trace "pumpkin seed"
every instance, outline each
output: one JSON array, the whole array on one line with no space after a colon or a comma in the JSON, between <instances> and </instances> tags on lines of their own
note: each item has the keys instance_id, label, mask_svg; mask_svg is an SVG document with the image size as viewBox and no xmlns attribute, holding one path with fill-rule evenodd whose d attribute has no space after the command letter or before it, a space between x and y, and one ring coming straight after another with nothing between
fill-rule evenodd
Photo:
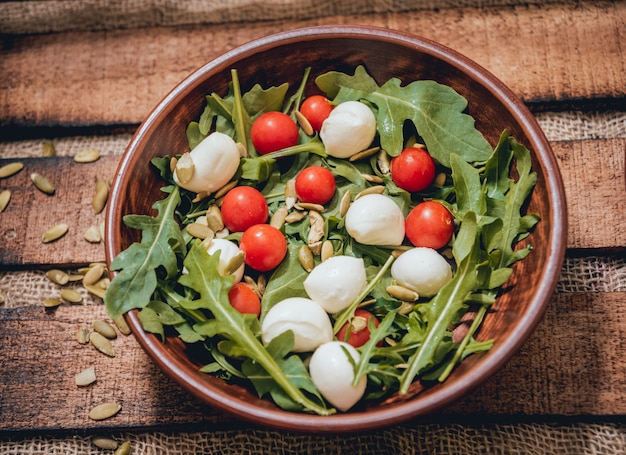
<instances>
[{"instance_id":1,"label":"pumpkin seed","mask_svg":"<svg viewBox=\"0 0 626 455\"><path fill-rule=\"evenodd\" d=\"M89 149L77 153L73 158L74 161L78 163L89 163L97 161L100 157L100 152L95 149Z\"/></svg>"},{"instance_id":2,"label":"pumpkin seed","mask_svg":"<svg viewBox=\"0 0 626 455\"><path fill-rule=\"evenodd\" d=\"M402 301L407 302L413 302L419 299L419 294L414 291L403 286L397 285L391 285L386 288L387 293L396 298Z\"/></svg>"},{"instance_id":3,"label":"pumpkin seed","mask_svg":"<svg viewBox=\"0 0 626 455\"><path fill-rule=\"evenodd\" d=\"M92 439L92 443L97 447L102 449L111 450L117 449L119 445L115 439L109 437L103 436L94 436Z\"/></svg>"},{"instance_id":4,"label":"pumpkin seed","mask_svg":"<svg viewBox=\"0 0 626 455\"><path fill-rule=\"evenodd\" d=\"M82 327L76 331L76 338L79 344L83 345L88 343L89 341L89 337L90 333L89 329L85 327Z\"/></svg>"},{"instance_id":5,"label":"pumpkin seed","mask_svg":"<svg viewBox=\"0 0 626 455\"><path fill-rule=\"evenodd\" d=\"M321 252L321 260L324 261L333 256L334 254L334 247L332 241L328 240L326 240L322 243Z\"/></svg>"},{"instance_id":6,"label":"pumpkin seed","mask_svg":"<svg viewBox=\"0 0 626 455\"><path fill-rule=\"evenodd\" d=\"M380 177L375 175L369 174L363 173L365 174L361 174L364 179L369 182L374 183L383 183L383 179Z\"/></svg>"},{"instance_id":7,"label":"pumpkin seed","mask_svg":"<svg viewBox=\"0 0 626 455\"><path fill-rule=\"evenodd\" d=\"M106 355L110 357L115 357L115 352L112 344L110 340L97 332L91 332L89 335L89 339L91 343L97 350Z\"/></svg>"},{"instance_id":8,"label":"pumpkin seed","mask_svg":"<svg viewBox=\"0 0 626 455\"><path fill-rule=\"evenodd\" d=\"M298 123L306 135L311 136L313 135L315 131L314 130L309 121L300 111L296 110L297 111L294 111L295 116Z\"/></svg>"},{"instance_id":9,"label":"pumpkin seed","mask_svg":"<svg viewBox=\"0 0 626 455\"><path fill-rule=\"evenodd\" d=\"M90 385L96 381L96 375L94 366L90 366L75 375L75 384L80 387L84 387Z\"/></svg>"},{"instance_id":10,"label":"pumpkin seed","mask_svg":"<svg viewBox=\"0 0 626 455\"><path fill-rule=\"evenodd\" d=\"M216 191L215 195L215 199L219 199L238 184L238 180L235 180L228 183Z\"/></svg>"},{"instance_id":11,"label":"pumpkin seed","mask_svg":"<svg viewBox=\"0 0 626 455\"><path fill-rule=\"evenodd\" d=\"M7 178L17 173L23 169L25 165L21 162L12 162L0 167L0 178Z\"/></svg>"},{"instance_id":12,"label":"pumpkin seed","mask_svg":"<svg viewBox=\"0 0 626 455\"><path fill-rule=\"evenodd\" d=\"M94 407L90 410L89 414L89 418L96 421L107 419L116 415L120 411L122 407L119 403L107 402Z\"/></svg>"},{"instance_id":13,"label":"pumpkin seed","mask_svg":"<svg viewBox=\"0 0 626 455\"><path fill-rule=\"evenodd\" d=\"M0 291L0 305L5 303L5 297Z\"/></svg>"},{"instance_id":14,"label":"pumpkin seed","mask_svg":"<svg viewBox=\"0 0 626 455\"><path fill-rule=\"evenodd\" d=\"M100 236L101 239L105 239L105 222L103 221L99 223L98 228L98 229Z\"/></svg>"},{"instance_id":15,"label":"pumpkin seed","mask_svg":"<svg viewBox=\"0 0 626 455\"><path fill-rule=\"evenodd\" d=\"M299 221L306 217L306 212L302 211L296 211L289 213L285 218L285 222L288 224L294 223Z\"/></svg>"},{"instance_id":16,"label":"pumpkin seed","mask_svg":"<svg viewBox=\"0 0 626 455\"><path fill-rule=\"evenodd\" d=\"M239 253L232 257L224 267L224 275L227 276L235 273L244 263L245 255L243 252L239 252Z\"/></svg>"},{"instance_id":17,"label":"pumpkin seed","mask_svg":"<svg viewBox=\"0 0 626 455\"><path fill-rule=\"evenodd\" d=\"M68 282L75 282L82 281L84 277L84 274L80 274L77 273L73 274L68 274Z\"/></svg>"},{"instance_id":18,"label":"pumpkin seed","mask_svg":"<svg viewBox=\"0 0 626 455\"><path fill-rule=\"evenodd\" d=\"M8 205L11 197L11 191L9 190L5 190L1 192L0 193L0 213L3 212Z\"/></svg>"},{"instance_id":19,"label":"pumpkin seed","mask_svg":"<svg viewBox=\"0 0 626 455\"><path fill-rule=\"evenodd\" d=\"M405 301L403 301L397 311L398 314L405 315L409 313L414 309L416 305Z\"/></svg>"},{"instance_id":20,"label":"pumpkin seed","mask_svg":"<svg viewBox=\"0 0 626 455\"><path fill-rule=\"evenodd\" d=\"M368 149L367 149L354 154L350 156L349 161L352 162L365 158L367 158L373 155L379 151L381 147L373 147Z\"/></svg>"},{"instance_id":21,"label":"pumpkin seed","mask_svg":"<svg viewBox=\"0 0 626 455\"><path fill-rule=\"evenodd\" d=\"M192 178L194 174L195 170L195 165L191 156L189 152L186 152L179 158L175 168L175 170L178 181L182 184L188 183Z\"/></svg>"},{"instance_id":22,"label":"pumpkin seed","mask_svg":"<svg viewBox=\"0 0 626 455\"><path fill-rule=\"evenodd\" d=\"M98 297L103 298L105 293L105 289L95 285L86 285L85 288L88 292Z\"/></svg>"},{"instance_id":23,"label":"pumpkin seed","mask_svg":"<svg viewBox=\"0 0 626 455\"><path fill-rule=\"evenodd\" d=\"M99 214L104 210L109 194L109 185L106 181L101 179L97 179L95 189L95 193L92 199L92 208L95 214Z\"/></svg>"},{"instance_id":24,"label":"pumpkin seed","mask_svg":"<svg viewBox=\"0 0 626 455\"><path fill-rule=\"evenodd\" d=\"M310 248L306 245L302 245L298 251L298 258L302 266L307 272L311 272L315 266L314 261L313 254Z\"/></svg>"},{"instance_id":25,"label":"pumpkin seed","mask_svg":"<svg viewBox=\"0 0 626 455\"><path fill-rule=\"evenodd\" d=\"M201 191L197 193L196 194L196 195L192 201L194 203L200 202L201 201L205 199L209 196L209 193L205 191Z\"/></svg>"},{"instance_id":26,"label":"pumpkin seed","mask_svg":"<svg viewBox=\"0 0 626 455\"><path fill-rule=\"evenodd\" d=\"M266 275L262 274L259 274L257 278L257 285L259 292L261 296L262 297L265 291L267 283L267 279Z\"/></svg>"},{"instance_id":27,"label":"pumpkin seed","mask_svg":"<svg viewBox=\"0 0 626 455\"><path fill-rule=\"evenodd\" d=\"M49 243L59 239L67 233L69 227L66 223L61 223L50 228L43 233L42 238L42 243Z\"/></svg>"},{"instance_id":28,"label":"pumpkin seed","mask_svg":"<svg viewBox=\"0 0 626 455\"><path fill-rule=\"evenodd\" d=\"M293 208L297 200L297 194L295 190L295 179L291 179L286 183L285 192L285 202L287 209Z\"/></svg>"},{"instance_id":29,"label":"pumpkin seed","mask_svg":"<svg viewBox=\"0 0 626 455\"><path fill-rule=\"evenodd\" d=\"M377 157L377 164L379 169L382 174L389 174L390 172L390 160L389 156L385 150L381 149L378 154Z\"/></svg>"},{"instance_id":30,"label":"pumpkin seed","mask_svg":"<svg viewBox=\"0 0 626 455\"><path fill-rule=\"evenodd\" d=\"M34 172L30 176L33 183L39 190L49 195L55 194L55 186L47 178L42 175L38 173Z\"/></svg>"},{"instance_id":31,"label":"pumpkin seed","mask_svg":"<svg viewBox=\"0 0 626 455\"><path fill-rule=\"evenodd\" d=\"M52 157L56 156L56 150L54 145L53 142L49 141L45 141L42 145L42 156L45 157Z\"/></svg>"},{"instance_id":32,"label":"pumpkin seed","mask_svg":"<svg viewBox=\"0 0 626 455\"><path fill-rule=\"evenodd\" d=\"M62 286L68 283L69 279L69 275L65 272L61 270L57 269L50 269L45 274L48 279L53 282L57 284Z\"/></svg>"},{"instance_id":33,"label":"pumpkin seed","mask_svg":"<svg viewBox=\"0 0 626 455\"><path fill-rule=\"evenodd\" d=\"M73 289L70 289L66 288L61 290L60 294L62 299L70 303L80 303L83 299L81 294L77 291Z\"/></svg>"},{"instance_id":34,"label":"pumpkin seed","mask_svg":"<svg viewBox=\"0 0 626 455\"><path fill-rule=\"evenodd\" d=\"M339 213L341 217L345 216L347 212L351 202L351 196L349 191L347 191L342 197L341 201L340 202L340 209Z\"/></svg>"},{"instance_id":35,"label":"pumpkin seed","mask_svg":"<svg viewBox=\"0 0 626 455\"><path fill-rule=\"evenodd\" d=\"M100 280L106 269L106 265L102 263L97 263L92 265L89 269L84 276L82 281L83 285L90 285L94 284Z\"/></svg>"},{"instance_id":36,"label":"pumpkin seed","mask_svg":"<svg viewBox=\"0 0 626 455\"><path fill-rule=\"evenodd\" d=\"M325 225L324 220L321 214L314 210L309 210L309 217L310 227L307 239L307 244L315 256L316 255L320 255L321 251L321 239L323 238Z\"/></svg>"},{"instance_id":37,"label":"pumpkin seed","mask_svg":"<svg viewBox=\"0 0 626 455\"><path fill-rule=\"evenodd\" d=\"M123 315L120 316L113 320L114 323L117 327L120 332L124 335L128 335L132 332L131 331Z\"/></svg>"},{"instance_id":38,"label":"pumpkin seed","mask_svg":"<svg viewBox=\"0 0 626 455\"><path fill-rule=\"evenodd\" d=\"M224 229L224 224L221 212L218 206L213 204L207 209L206 218L207 224L214 232L218 232Z\"/></svg>"},{"instance_id":39,"label":"pumpkin seed","mask_svg":"<svg viewBox=\"0 0 626 455\"><path fill-rule=\"evenodd\" d=\"M445 173L441 172L442 173L438 173L435 178L433 183L438 186L442 187L445 184L447 177Z\"/></svg>"},{"instance_id":40,"label":"pumpkin seed","mask_svg":"<svg viewBox=\"0 0 626 455\"><path fill-rule=\"evenodd\" d=\"M125 441L116 449L113 455L128 455L130 454L131 446L129 441Z\"/></svg>"},{"instance_id":41,"label":"pumpkin seed","mask_svg":"<svg viewBox=\"0 0 626 455\"><path fill-rule=\"evenodd\" d=\"M361 191L355 196L355 200L363 196L370 194L382 194L385 190L385 186L383 185L375 185L370 187L369 187Z\"/></svg>"},{"instance_id":42,"label":"pumpkin seed","mask_svg":"<svg viewBox=\"0 0 626 455\"><path fill-rule=\"evenodd\" d=\"M236 145L238 149L240 157L248 157L249 155L246 145L240 142L237 142Z\"/></svg>"},{"instance_id":43,"label":"pumpkin seed","mask_svg":"<svg viewBox=\"0 0 626 455\"><path fill-rule=\"evenodd\" d=\"M95 331L99 333L103 336L109 339L113 339L117 338L117 334L114 327L105 321L103 320L95 320L92 322L92 326Z\"/></svg>"},{"instance_id":44,"label":"pumpkin seed","mask_svg":"<svg viewBox=\"0 0 626 455\"><path fill-rule=\"evenodd\" d=\"M49 308L53 308L57 307L63 303L62 299L58 297L50 297L52 298L47 298L43 303L44 307Z\"/></svg>"},{"instance_id":45,"label":"pumpkin seed","mask_svg":"<svg viewBox=\"0 0 626 455\"><path fill-rule=\"evenodd\" d=\"M89 242L90 243L100 243L102 240L99 229L97 226L91 225L85 232L83 236L85 240Z\"/></svg>"},{"instance_id":46,"label":"pumpkin seed","mask_svg":"<svg viewBox=\"0 0 626 455\"><path fill-rule=\"evenodd\" d=\"M285 206L281 206L275 211L270 220L270 225L271 225L277 229L281 229L285 222L286 216L288 215L288 211L286 207Z\"/></svg>"},{"instance_id":47,"label":"pumpkin seed","mask_svg":"<svg viewBox=\"0 0 626 455\"><path fill-rule=\"evenodd\" d=\"M314 210L318 212L324 212L324 208L325 209L323 205L314 203L299 202L294 205L294 207L298 210Z\"/></svg>"},{"instance_id":48,"label":"pumpkin seed","mask_svg":"<svg viewBox=\"0 0 626 455\"><path fill-rule=\"evenodd\" d=\"M186 229L189 234L196 238L202 239L203 240L209 238L213 239L214 235L214 231L209 227L197 222L195 222L186 226Z\"/></svg>"},{"instance_id":49,"label":"pumpkin seed","mask_svg":"<svg viewBox=\"0 0 626 455\"><path fill-rule=\"evenodd\" d=\"M178 160L176 157L172 157L170 160L169 165L171 174L172 173L174 173Z\"/></svg>"}]
</instances>

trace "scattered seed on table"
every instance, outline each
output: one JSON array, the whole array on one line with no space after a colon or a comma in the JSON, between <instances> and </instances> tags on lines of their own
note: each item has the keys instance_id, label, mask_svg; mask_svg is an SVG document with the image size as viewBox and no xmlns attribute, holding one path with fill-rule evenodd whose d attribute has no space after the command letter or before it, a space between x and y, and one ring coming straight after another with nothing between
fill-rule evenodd
<instances>
[{"instance_id":1,"label":"scattered seed on table","mask_svg":"<svg viewBox=\"0 0 626 455\"><path fill-rule=\"evenodd\" d=\"M45 274L48 279L56 284L63 286L68 283L69 279L69 275L65 272L61 270L57 269L50 269Z\"/></svg>"},{"instance_id":2,"label":"scattered seed on table","mask_svg":"<svg viewBox=\"0 0 626 455\"><path fill-rule=\"evenodd\" d=\"M24 164L21 162L12 162L0 167L0 178L7 178L13 175L14 175L20 171L24 168Z\"/></svg>"},{"instance_id":3,"label":"scattered seed on table","mask_svg":"<svg viewBox=\"0 0 626 455\"><path fill-rule=\"evenodd\" d=\"M11 191L9 190L3 190L0 194L0 213L3 212L8 205L11 198Z\"/></svg>"},{"instance_id":4,"label":"scattered seed on table","mask_svg":"<svg viewBox=\"0 0 626 455\"><path fill-rule=\"evenodd\" d=\"M89 339L91 343L97 350L106 355L110 357L115 357L115 352L112 344L111 344L110 340L103 336L97 332L91 332L89 335Z\"/></svg>"},{"instance_id":5,"label":"scattered seed on table","mask_svg":"<svg viewBox=\"0 0 626 455\"><path fill-rule=\"evenodd\" d=\"M131 331L123 315L122 315L118 317L113 321L117 327L120 332L124 335L128 335L132 332Z\"/></svg>"},{"instance_id":6,"label":"scattered seed on table","mask_svg":"<svg viewBox=\"0 0 626 455\"><path fill-rule=\"evenodd\" d=\"M60 306L63 302L62 298L56 297L52 297L45 299L43 303L44 307L49 308L54 308Z\"/></svg>"},{"instance_id":7,"label":"scattered seed on table","mask_svg":"<svg viewBox=\"0 0 626 455\"><path fill-rule=\"evenodd\" d=\"M92 208L95 214L99 214L104 210L109 194L109 185L106 181L101 179L97 179L95 188L95 192L92 201Z\"/></svg>"},{"instance_id":8,"label":"scattered seed on table","mask_svg":"<svg viewBox=\"0 0 626 455\"><path fill-rule=\"evenodd\" d=\"M76 331L76 338L79 344L83 345L88 343L89 341L89 337L90 333L89 329L85 327L82 327Z\"/></svg>"},{"instance_id":9,"label":"scattered seed on table","mask_svg":"<svg viewBox=\"0 0 626 455\"><path fill-rule=\"evenodd\" d=\"M84 236L83 236L86 241L90 243L100 243L102 240L99 229L97 226L92 225L85 231Z\"/></svg>"},{"instance_id":10,"label":"scattered seed on table","mask_svg":"<svg viewBox=\"0 0 626 455\"><path fill-rule=\"evenodd\" d=\"M84 285L85 289L90 293L100 298L103 298L105 293L105 289L103 289L95 285Z\"/></svg>"},{"instance_id":11,"label":"scattered seed on table","mask_svg":"<svg viewBox=\"0 0 626 455\"><path fill-rule=\"evenodd\" d=\"M102 436L94 436L92 439L92 443L97 447L103 449L110 450L114 450L118 448L119 444L116 440L110 437Z\"/></svg>"},{"instance_id":12,"label":"scattered seed on table","mask_svg":"<svg viewBox=\"0 0 626 455\"><path fill-rule=\"evenodd\" d=\"M95 382L97 378L96 379L95 366L90 366L75 375L75 384L80 387L85 387Z\"/></svg>"},{"instance_id":13,"label":"scattered seed on table","mask_svg":"<svg viewBox=\"0 0 626 455\"><path fill-rule=\"evenodd\" d=\"M82 282L84 286L96 284L102 277L106 269L106 265L102 263L96 263L91 266L84 275Z\"/></svg>"},{"instance_id":14,"label":"scattered seed on table","mask_svg":"<svg viewBox=\"0 0 626 455\"><path fill-rule=\"evenodd\" d=\"M107 402L94 407L90 410L89 414L89 418L93 420L102 420L110 418L114 416L121 410L122 406L118 403L111 402Z\"/></svg>"},{"instance_id":15,"label":"scattered seed on table","mask_svg":"<svg viewBox=\"0 0 626 455\"><path fill-rule=\"evenodd\" d=\"M52 157L56 156L56 150L54 145L53 142L49 141L45 141L42 145L42 156L45 157Z\"/></svg>"},{"instance_id":16,"label":"scattered seed on table","mask_svg":"<svg viewBox=\"0 0 626 455\"><path fill-rule=\"evenodd\" d=\"M113 339L117 338L117 334L113 326L105 321L101 320L95 320L92 324L93 329L100 334L105 337L109 339Z\"/></svg>"},{"instance_id":17,"label":"scattered seed on table","mask_svg":"<svg viewBox=\"0 0 626 455\"><path fill-rule=\"evenodd\" d=\"M32 181L35 186L41 191L49 195L55 194L55 187L52 182L42 175L35 172L30 175Z\"/></svg>"},{"instance_id":18,"label":"scattered seed on table","mask_svg":"<svg viewBox=\"0 0 626 455\"><path fill-rule=\"evenodd\" d=\"M128 455L130 454L131 446L129 441L125 441L115 450L114 455Z\"/></svg>"},{"instance_id":19,"label":"scattered seed on table","mask_svg":"<svg viewBox=\"0 0 626 455\"><path fill-rule=\"evenodd\" d=\"M65 288L60 291L61 298L66 301L70 303L78 303L82 302L83 298L81 294L77 291L73 289L71 289Z\"/></svg>"},{"instance_id":20,"label":"scattered seed on table","mask_svg":"<svg viewBox=\"0 0 626 455\"><path fill-rule=\"evenodd\" d=\"M45 231L42 235L42 243L49 243L57 240L62 237L67 233L69 227L66 223L62 223L52 227Z\"/></svg>"},{"instance_id":21,"label":"scattered seed on table","mask_svg":"<svg viewBox=\"0 0 626 455\"><path fill-rule=\"evenodd\" d=\"M73 158L74 161L78 163L89 163L97 161L100 157L100 152L95 149L89 149L77 153Z\"/></svg>"}]
</instances>

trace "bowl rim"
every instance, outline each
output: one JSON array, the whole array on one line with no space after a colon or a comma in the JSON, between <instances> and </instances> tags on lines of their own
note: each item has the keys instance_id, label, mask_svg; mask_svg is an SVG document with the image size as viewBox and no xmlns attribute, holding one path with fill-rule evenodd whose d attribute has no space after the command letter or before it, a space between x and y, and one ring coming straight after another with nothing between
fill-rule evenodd
<instances>
[{"instance_id":1,"label":"bowl rim","mask_svg":"<svg viewBox=\"0 0 626 455\"><path fill-rule=\"evenodd\" d=\"M122 156L116 172L106 213L105 238L105 254L108 265L116 255L115 230L122 223L121 214L115 211L125 192L119 175L137 165L137 159L130 153L150 134L163 115L163 107L180 100L199 83L207 72L230 68L235 60L297 40L308 41L319 39L366 39L394 43L428 54L447 63L472 78L480 81L493 96L509 108L510 114L516 119L538 156L545 175L551 179L549 198L551 231L547 241L548 250L544 277L535 292L526 312L507 338L492 348L487 355L477 361L472 370L465 373L465 380L437 390L417 402L409 400L392 407L322 416L256 407L215 390L198 376L186 374L183 378L175 372L187 368L179 359L166 349L158 337L143 331L136 309L126 314L126 319L136 339L152 360L169 376L195 397L214 407L246 420L269 427L297 432L334 433L351 432L382 428L431 413L459 399L495 373L512 357L532 333L543 316L559 277L566 250L567 218L564 188L558 164L545 135L531 112L507 86L483 67L456 51L429 39L413 34L380 27L352 25L326 25L301 28L280 32L253 40L224 53L194 71L171 90L153 109L136 131Z\"/></svg>"}]
</instances>

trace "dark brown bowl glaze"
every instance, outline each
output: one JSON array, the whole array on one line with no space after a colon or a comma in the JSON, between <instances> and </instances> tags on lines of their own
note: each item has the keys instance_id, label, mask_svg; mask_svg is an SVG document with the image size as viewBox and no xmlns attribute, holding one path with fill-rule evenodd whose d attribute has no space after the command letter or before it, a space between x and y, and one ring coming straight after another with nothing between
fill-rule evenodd
<instances>
[{"instance_id":1,"label":"dark brown bowl glaze","mask_svg":"<svg viewBox=\"0 0 626 455\"><path fill-rule=\"evenodd\" d=\"M202 111L206 93L225 93L231 78L231 69L237 69L243 92L256 83L268 86L288 81L295 85L300 81L305 67L312 67L311 81L320 74L334 69L352 73L357 65L363 65L380 84L394 76L406 83L420 79L430 79L451 86L468 100L470 113L475 119L477 127L494 147L504 129L531 150L534 170L539 177L527 210L540 215L541 221L530 237L534 250L525 260L515 265L512 288L501 296L484 322L478 339L494 339L494 346L487 354L468 357L445 382L409 398L326 417L283 411L267 400L259 399L253 391L229 384L198 371L199 365L186 354L184 344L174 336L164 342L142 330L136 312L128 313L127 319L136 338L156 364L190 393L210 405L258 424L285 430L321 433L360 431L388 426L430 413L466 394L500 369L530 335L542 317L554 291L565 254L567 223L564 190L556 160L542 131L524 104L494 76L467 58L437 43L411 35L385 29L351 26L327 26L300 29L269 36L238 47L203 66L174 88L151 113L135 134L121 160L112 189L106 216L106 257L109 264L117 254L138 239L138 233L123 226L122 217L127 214L152 214L151 205L163 197L159 189L162 185L148 164L152 157L182 153L189 150L185 132L188 122L197 119Z\"/></svg>"}]
</instances>

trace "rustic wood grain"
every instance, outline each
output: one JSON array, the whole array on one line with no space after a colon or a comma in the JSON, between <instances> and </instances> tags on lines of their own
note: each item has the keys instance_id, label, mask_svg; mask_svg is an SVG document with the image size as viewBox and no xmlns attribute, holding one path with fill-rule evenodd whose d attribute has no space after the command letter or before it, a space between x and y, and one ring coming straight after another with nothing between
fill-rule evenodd
<instances>
[{"instance_id":1,"label":"rustic wood grain","mask_svg":"<svg viewBox=\"0 0 626 455\"><path fill-rule=\"evenodd\" d=\"M79 345L75 338L75 331L106 315L103 305L77 306L64 305L52 311L37 306L0 310L0 424L0 433L37 429L41 431L69 429L89 430L116 429L137 429L179 425L220 426L236 422L232 417L197 401L157 369L132 337L118 337L114 342L116 358L105 357L89 345ZM626 323L626 292L610 293L556 293L543 321L518 354L499 372L467 397L426 419L489 415L493 417L568 416L580 415L597 416L626 414L626 365L622 360L626 355L626 349L620 336ZM116 401L122 404L122 411L112 419L96 422L86 417L90 408L105 401ZM91 364L95 366L98 382L84 388L75 386L74 375Z\"/></svg>"},{"instance_id":2,"label":"rustic wood grain","mask_svg":"<svg viewBox=\"0 0 626 455\"><path fill-rule=\"evenodd\" d=\"M218 55L248 41L276 32L309 25L356 24L379 26L419 34L448 45L478 62L496 75L526 102L570 106L607 103L617 105L625 99L626 61L623 44L626 38L626 3L603 1L541 6L525 6L477 9L469 8L346 16L335 16L301 21L289 20L240 24L203 25L90 32L74 32L25 36L0 36L0 125L17 126L69 126L138 124L154 105L182 79L192 71Z\"/></svg>"},{"instance_id":3,"label":"rustic wood grain","mask_svg":"<svg viewBox=\"0 0 626 455\"><path fill-rule=\"evenodd\" d=\"M120 157L103 155L96 163L77 164L69 157L23 159L26 166L18 175L0 181L0 189L11 189L13 196L8 207L0 216L0 269L61 266L79 266L94 261L104 261L104 252L101 244L90 244L83 239L84 230L104 220L104 214L94 215L91 204L97 178L112 179ZM626 193L615 189L625 187L626 138L605 140L564 141L552 143L565 184L569 216L568 249L623 249L626 245L626 230L615 228L622 225L626 208ZM48 196L36 190L30 181L30 172L38 172L54 181L58 188L55 196ZM41 236L47 227L66 221L72 227L66 236L51 244L42 244ZM15 160L0 160L1 165Z\"/></svg>"},{"instance_id":4,"label":"rustic wood grain","mask_svg":"<svg viewBox=\"0 0 626 455\"><path fill-rule=\"evenodd\" d=\"M0 188L10 190L12 194L10 204L0 215L0 268L46 267L53 264L63 266L87 264L93 260L103 260L103 244L87 242L84 238L85 231L92 225L97 226L104 221L104 212L95 215L92 204L97 178L109 181L113 178L119 157L104 156L94 163L77 163L70 157L31 158L16 160L0 160L0 166L13 161L21 161L25 166L18 174L0 181ZM45 244L41 240L43 232L60 223L65 223L69 225L68 233L57 241ZM33 184L30 176L34 171L50 179L57 189L52 196L39 191Z\"/></svg>"}]
</instances>

